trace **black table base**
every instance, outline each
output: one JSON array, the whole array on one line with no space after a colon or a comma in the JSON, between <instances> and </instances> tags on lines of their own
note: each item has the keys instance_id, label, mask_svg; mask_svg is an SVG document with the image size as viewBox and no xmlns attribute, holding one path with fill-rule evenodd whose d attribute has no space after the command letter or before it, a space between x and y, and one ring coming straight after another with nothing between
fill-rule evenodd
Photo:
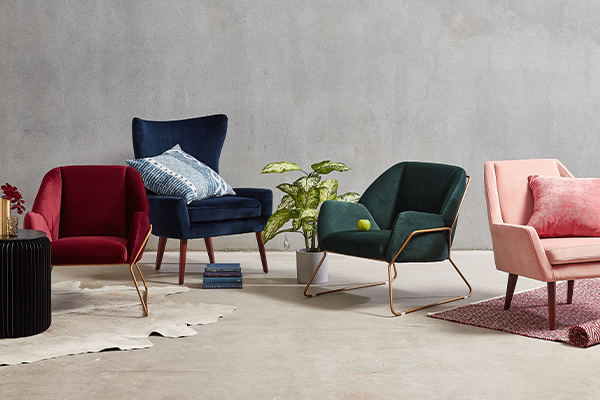
<instances>
[{"instance_id":1,"label":"black table base","mask_svg":"<svg viewBox=\"0 0 600 400\"><path fill-rule=\"evenodd\" d=\"M50 242L43 232L32 230L19 230L19 235L15 237L0 236L0 338L13 338L33 335L45 331L51 325L51 251Z\"/></svg>"}]
</instances>

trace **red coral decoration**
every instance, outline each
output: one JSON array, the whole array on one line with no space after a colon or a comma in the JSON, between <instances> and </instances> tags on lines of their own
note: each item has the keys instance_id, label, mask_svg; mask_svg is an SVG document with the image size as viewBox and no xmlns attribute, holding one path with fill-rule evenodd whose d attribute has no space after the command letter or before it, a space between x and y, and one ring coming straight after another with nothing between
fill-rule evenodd
<instances>
[{"instance_id":1,"label":"red coral decoration","mask_svg":"<svg viewBox=\"0 0 600 400\"><path fill-rule=\"evenodd\" d=\"M5 194L1 197L10 200L12 204L11 209L17 209L18 214L22 214L25 209L24 205L24 201L20 192L16 187L7 183L0 187Z\"/></svg>"}]
</instances>

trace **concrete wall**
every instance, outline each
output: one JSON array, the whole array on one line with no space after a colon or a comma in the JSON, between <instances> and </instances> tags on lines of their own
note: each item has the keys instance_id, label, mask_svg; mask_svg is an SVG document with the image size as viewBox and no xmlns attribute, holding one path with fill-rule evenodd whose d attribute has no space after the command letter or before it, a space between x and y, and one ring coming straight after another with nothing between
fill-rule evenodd
<instances>
[{"instance_id":1,"label":"concrete wall","mask_svg":"<svg viewBox=\"0 0 600 400\"><path fill-rule=\"evenodd\" d=\"M473 178L459 221L456 248L491 248L483 189L483 164L486 160L544 157L557 157L577 176L599 176L600 85L600 3L593 1L397 1L329 0L183 1L100 0L96 1L0 1L0 183L8 182L21 188L30 209L44 173L55 166L74 164L122 164L133 155L131 144L131 118L137 116L147 119L176 119L216 113L227 113L230 123L221 163L221 175L233 186L274 187L286 177L258 174L269 161L290 160L307 167L326 158L347 163L353 171L338 175L341 191L361 191L388 166L403 160L422 160L462 165ZM215 239L216 248L255 249L254 234ZM292 234L290 248L303 247L300 234ZM268 243L268 249L283 249L283 237ZM204 248L200 239L191 247Z\"/></svg>"}]
</instances>

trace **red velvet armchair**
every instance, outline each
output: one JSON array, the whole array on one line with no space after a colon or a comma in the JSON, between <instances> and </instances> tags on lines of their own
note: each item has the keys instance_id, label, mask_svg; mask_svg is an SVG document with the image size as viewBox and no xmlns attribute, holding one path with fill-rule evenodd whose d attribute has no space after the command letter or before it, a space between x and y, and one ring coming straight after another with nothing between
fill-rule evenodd
<instances>
[{"instance_id":1,"label":"red velvet armchair","mask_svg":"<svg viewBox=\"0 0 600 400\"><path fill-rule=\"evenodd\" d=\"M52 265L87 265L124 264L128 265L144 311L148 315L147 294L148 290L145 280L137 263L142 255L151 231L148 202L143 182L138 172L131 167L93 165L57 167L48 172L43 179L31 211L26 214L23 228L44 231L51 242ZM145 291L142 295L133 271L135 266L143 282Z\"/></svg>"}]
</instances>

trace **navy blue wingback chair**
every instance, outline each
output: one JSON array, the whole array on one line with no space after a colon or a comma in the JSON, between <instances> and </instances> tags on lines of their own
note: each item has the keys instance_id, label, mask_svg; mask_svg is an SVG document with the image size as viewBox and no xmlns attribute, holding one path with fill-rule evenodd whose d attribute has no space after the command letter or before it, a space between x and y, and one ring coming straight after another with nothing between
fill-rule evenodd
<instances>
[{"instance_id":1,"label":"navy blue wingback chair","mask_svg":"<svg viewBox=\"0 0 600 400\"><path fill-rule=\"evenodd\" d=\"M161 196L148 191L147 195L150 209L150 221L153 226L153 234L159 237L156 265L156 270L160 269L167 238L180 239L179 283L183 284L188 239L204 238L210 262L215 262L211 237L255 232L257 240L264 272L268 272L262 232L272 212L272 193L271 189L249 188L234 188L236 195L208 198L187 204L183 198L168 196ZM224 115L220 114L183 120L167 121L150 121L134 118L132 122L132 130L134 154L136 158L154 157L179 144L181 149L218 172L220 156L226 134L228 118Z\"/></svg>"}]
</instances>

